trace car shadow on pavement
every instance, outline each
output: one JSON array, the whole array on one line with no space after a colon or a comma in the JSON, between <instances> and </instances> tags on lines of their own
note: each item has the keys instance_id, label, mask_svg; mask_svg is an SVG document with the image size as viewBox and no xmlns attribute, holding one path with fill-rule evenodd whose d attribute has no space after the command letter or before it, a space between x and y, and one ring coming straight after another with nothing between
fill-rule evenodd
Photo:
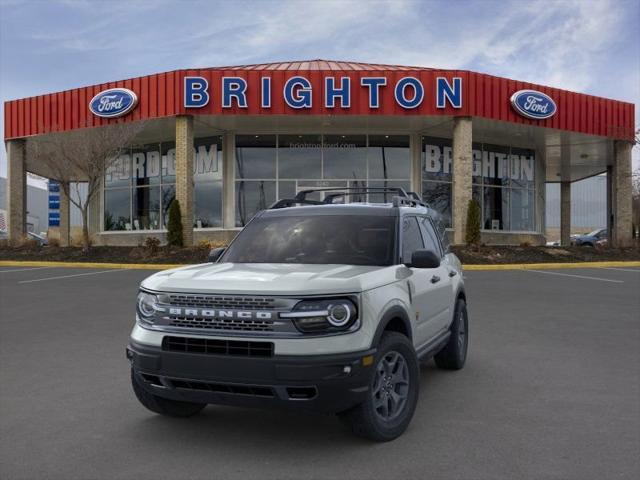
<instances>
[{"instance_id":1,"label":"car shadow on pavement","mask_svg":"<svg viewBox=\"0 0 640 480\"><path fill-rule=\"evenodd\" d=\"M308 414L276 409L267 410L210 405L198 415L185 419L163 417L144 410L141 406L135 405L139 409L137 416L138 420L128 426L125 435L130 435L152 447L161 449L175 447L188 443L190 447L207 449L213 446L218 450L256 447L258 451L287 452L287 448L298 448L302 444L314 450L328 448L332 451L337 446L372 446L371 442L356 437L342 424L336 415ZM416 410L416 416L423 409L428 409L429 390L437 388L437 384L447 373L436 369L432 362L421 366L420 396Z\"/></svg>"}]
</instances>

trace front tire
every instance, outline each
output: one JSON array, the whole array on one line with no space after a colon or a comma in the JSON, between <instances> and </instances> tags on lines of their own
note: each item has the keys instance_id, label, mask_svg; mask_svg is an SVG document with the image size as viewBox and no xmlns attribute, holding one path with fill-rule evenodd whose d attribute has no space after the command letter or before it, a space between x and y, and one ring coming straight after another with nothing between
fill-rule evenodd
<instances>
[{"instance_id":1,"label":"front tire","mask_svg":"<svg viewBox=\"0 0 640 480\"><path fill-rule=\"evenodd\" d=\"M451 335L446 345L434 358L436 364L438 368L449 370L458 370L462 369L466 361L468 345L468 315L465 300L459 299L456 303L456 307L454 315L454 319L450 328Z\"/></svg>"},{"instance_id":2,"label":"front tire","mask_svg":"<svg viewBox=\"0 0 640 480\"><path fill-rule=\"evenodd\" d=\"M189 417L198 413L205 408L206 404L179 401L163 398L152 394L147 391L140 385L139 380L133 369L131 369L131 379L133 390L137 398L144 407L153 412L159 414L172 417Z\"/></svg>"},{"instance_id":3,"label":"front tire","mask_svg":"<svg viewBox=\"0 0 640 480\"><path fill-rule=\"evenodd\" d=\"M412 344L406 336L393 332L388 332L383 335L374 361L375 369L372 376L369 393L366 400L361 404L348 411L338 414L342 421L357 435L378 442L384 442L392 440L401 435L407 428L413 416L418 399L420 374L418 360Z\"/></svg>"}]
</instances>

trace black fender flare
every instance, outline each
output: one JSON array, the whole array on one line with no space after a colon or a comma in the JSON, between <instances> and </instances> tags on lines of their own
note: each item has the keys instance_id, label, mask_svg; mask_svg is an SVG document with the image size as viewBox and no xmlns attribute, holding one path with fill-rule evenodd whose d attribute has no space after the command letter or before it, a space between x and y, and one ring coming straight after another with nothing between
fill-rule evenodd
<instances>
[{"instance_id":1,"label":"black fender flare","mask_svg":"<svg viewBox=\"0 0 640 480\"><path fill-rule=\"evenodd\" d=\"M372 343L372 347L376 347L379 343L382 336L387 326L393 319L398 318L401 320L407 333L409 340L412 340L412 329L410 319L408 314L404 308L398 305L394 305L387 310L382 317L376 329Z\"/></svg>"}]
</instances>

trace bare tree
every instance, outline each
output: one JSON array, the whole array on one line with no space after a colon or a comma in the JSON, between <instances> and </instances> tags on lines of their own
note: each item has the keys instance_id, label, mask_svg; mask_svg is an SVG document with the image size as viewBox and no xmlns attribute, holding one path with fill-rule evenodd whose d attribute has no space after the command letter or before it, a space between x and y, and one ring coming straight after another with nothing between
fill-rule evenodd
<instances>
[{"instance_id":1,"label":"bare tree","mask_svg":"<svg viewBox=\"0 0 640 480\"><path fill-rule=\"evenodd\" d=\"M82 241L85 252L91 246L88 228L88 213L90 204L99 194L101 182L107 170L116 162L119 155L134 142L136 137L143 127L142 122L123 124L115 124L94 128L88 128L62 133L53 133L43 137L29 139L27 143L27 154L28 158L45 166L49 172L50 177L60 182L64 193L72 204L80 210L82 217ZM86 198L80 195L77 182L87 183ZM75 195L71 194L71 184L75 184Z\"/></svg>"}]
</instances>

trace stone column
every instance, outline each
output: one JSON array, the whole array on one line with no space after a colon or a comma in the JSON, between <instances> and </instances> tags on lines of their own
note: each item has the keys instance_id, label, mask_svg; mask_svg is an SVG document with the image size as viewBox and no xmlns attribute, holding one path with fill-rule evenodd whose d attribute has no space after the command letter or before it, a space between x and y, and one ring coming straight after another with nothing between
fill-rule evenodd
<instances>
[{"instance_id":1,"label":"stone column","mask_svg":"<svg viewBox=\"0 0 640 480\"><path fill-rule=\"evenodd\" d=\"M626 247L631 246L632 242L632 159L631 153L632 149L632 143L618 140L615 144L615 155L612 182L613 218L611 245L618 247Z\"/></svg>"},{"instance_id":2,"label":"stone column","mask_svg":"<svg viewBox=\"0 0 640 480\"><path fill-rule=\"evenodd\" d=\"M472 121L470 117L454 117L452 153L453 173L452 205L454 236L453 244L463 244L465 239L468 204L472 197L472 169L473 165L472 154Z\"/></svg>"},{"instance_id":3,"label":"stone column","mask_svg":"<svg viewBox=\"0 0 640 480\"><path fill-rule=\"evenodd\" d=\"M6 218L9 237L9 241L13 244L19 243L26 236L26 216L27 212L26 207L27 200L26 187L25 150L26 148L25 141L21 139L11 140L6 142L7 152L7 198L6 204L7 218Z\"/></svg>"},{"instance_id":4,"label":"stone column","mask_svg":"<svg viewBox=\"0 0 640 480\"><path fill-rule=\"evenodd\" d=\"M59 208L60 212L59 235L60 246L66 247L70 245L70 203L69 196L65 192L65 188L69 189L71 187L68 183L64 186L60 181L60 206Z\"/></svg>"},{"instance_id":5,"label":"stone column","mask_svg":"<svg viewBox=\"0 0 640 480\"><path fill-rule=\"evenodd\" d=\"M411 190L422 196L422 138L421 134L412 134L410 138L411 172Z\"/></svg>"},{"instance_id":6,"label":"stone column","mask_svg":"<svg viewBox=\"0 0 640 480\"><path fill-rule=\"evenodd\" d=\"M194 211L193 204L194 200L193 183L194 151L194 139L193 116L176 116L176 156L175 160L176 170L176 198L179 202L182 216L183 242L185 246L193 245L193 231Z\"/></svg>"},{"instance_id":7,"label":"stone column","mask_svg":"<svg viewBox=\"0 0 640 480\"><path fill-rule=\"evenodd\" d=\"M570 246L571 224L571 181L564 181L560 183L560 237L560 244L563 246Z\"/></svg>"},{"instance_id":8,"label":"stone column","mask_svg":"<svg viewBox=\"0 0 640 480\"><path fill-rule=\"evenodd\" d=\"M235 208L236 204L235 197L235 135L231 133L226 133L223 137L223 164L222 168L223 188L223 210L222 214L223 228L228 229L236 228L235 219Z\"/></svg>"}]
</instances>

